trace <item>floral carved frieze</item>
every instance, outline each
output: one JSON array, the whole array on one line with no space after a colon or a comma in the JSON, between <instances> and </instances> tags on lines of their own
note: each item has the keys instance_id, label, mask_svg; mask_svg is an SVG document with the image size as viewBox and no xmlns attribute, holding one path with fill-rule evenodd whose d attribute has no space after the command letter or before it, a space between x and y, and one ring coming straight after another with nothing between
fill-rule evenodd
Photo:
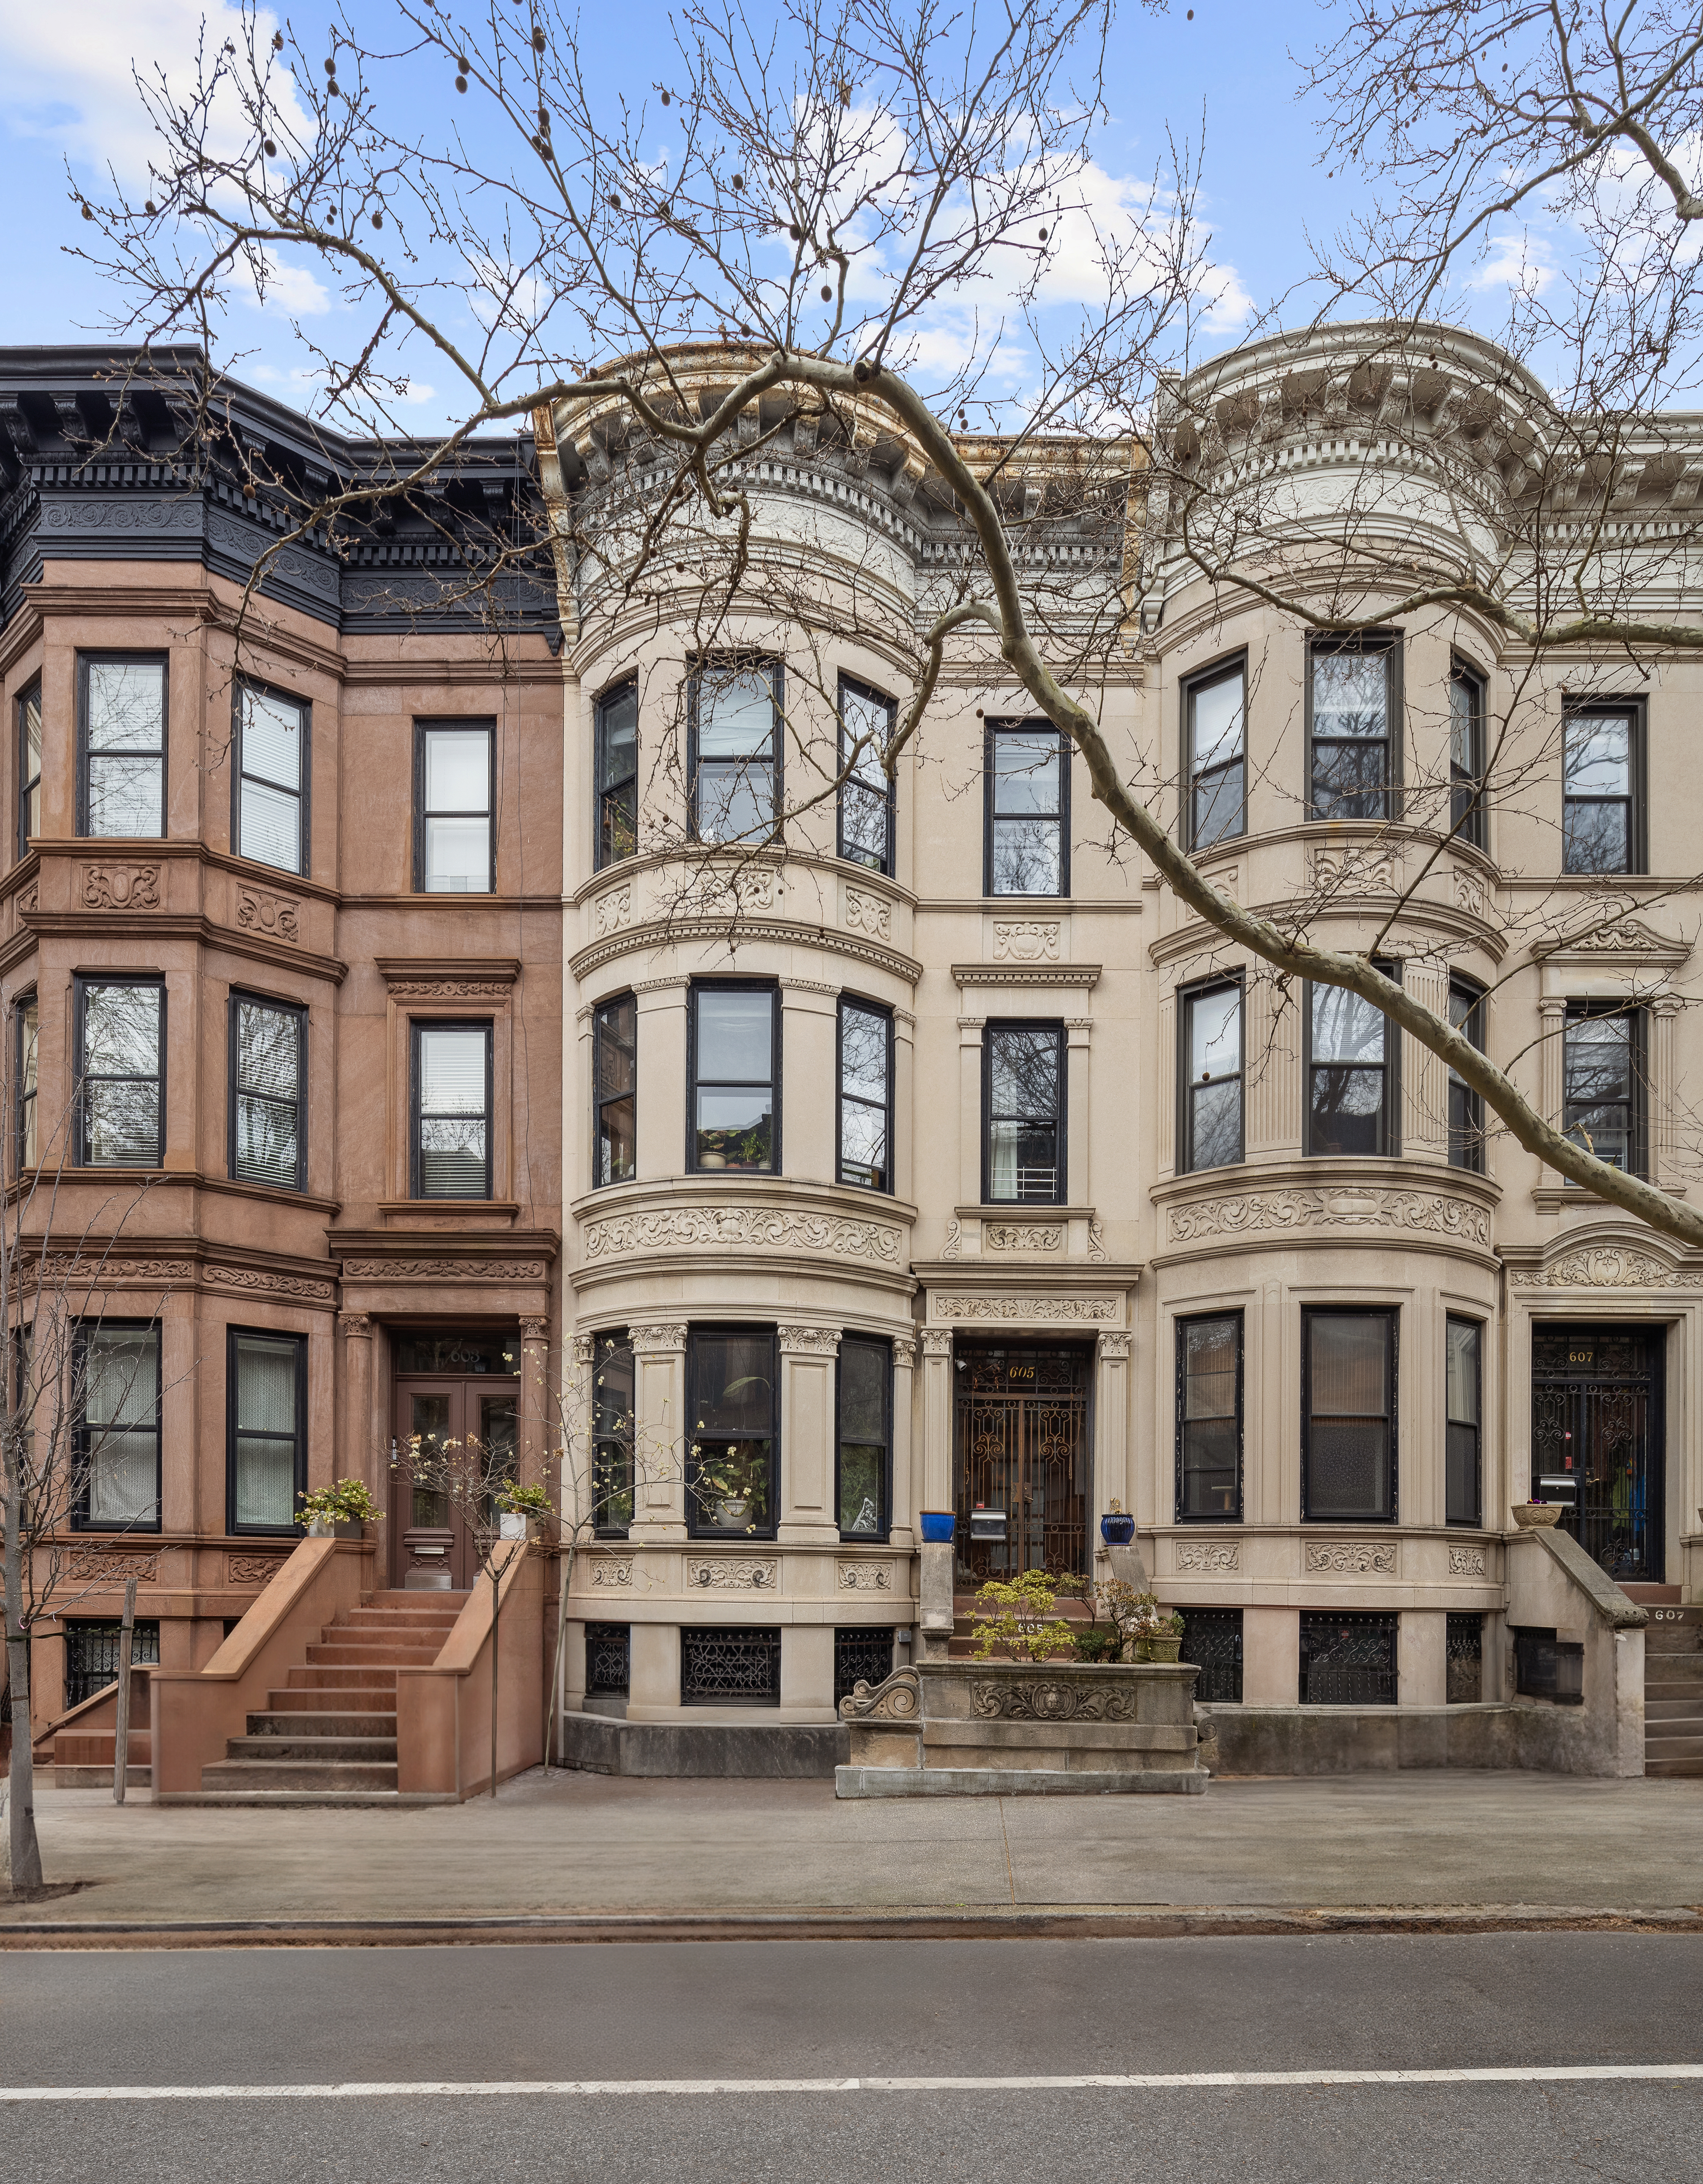
<instances>
[{"instance_id":1,"label":"floral carved frieze","mask_svg":"<svg viewBox=\"0 0 1703 2184\"><path fill-rule=\"evenodd\" d=\"M1517 1268L1511 1270L1512 1282L1522 1287L1576 1288L1694 1288L1703 1284L1703 1270L1679 1270L1646 1253L1623 1247L1600 1246L1573 1251L1540 1268Z\"/></svg>"},{"instance_id":2,"label":"floral carved frieze","mask_svg":"<svg viewBox=\"0 0 1703 2184\"><path fill-rule=\"evenodd\" d=\"M282 1554L248 1555L233 1553L226 1557L226 1580L232 1586L264 1586L282 1566L285 1558Z\"/></svg>"},{"instance_id":3,"label":"floral carved frieze","mask_svg":"<svg viewBox=\"0 0 1703 2184\"><path fill-rule=\"evenodd\" d=\"M71 1556L68 1574L72 1582L103 1581L120 1585L133 1578L141 1582L151 1583L158 1580L159 1554L95 1550Z\"/></svg>"},{"instance_id":4,"label":"floral carved frieze","mask_svg":"<svg viewBox=\"0 0 1703 2184\"><path fill-rule=\"evenodd\" d=\"M237 891L236 922L240 928L295 944L300 942L299 905L296 900L241 885Z\"/></svg>"},{"instance_id":5,"label":"floral carved frieze","mask_svg":"<svg viewBox=\"0 0 1703 2184\"><path fill-rule=\"evenodd\" d=\"M1237 1571L1239 1568L1239 1543L1178 1541L1175 1549L1175 1567L1180 1572L1217 1573Z\"/></svg>"},{"instance_id":6,"label":"floral carved frieze","mask_svg":"<svg viewBox=\"0 0 1703 2184\"><path fill-rule=\"evenodd\" d=\"M839 1330L836 1329L782 1323L776 1328L778 1347L782 1354L792 1353L831 1357L838 1355L840 1340Z\"/></svg>"},{"instance_id":7,"label":"floral carved frieze","mask_svg":"<svg viewBox=\"0 0 1703 2184\"><path fill-rule=\"evenodd\" d=\"M596 1589L615 1589L631 1588L633 1581L633 1557L604 1557L593 1558L589 1564L591 1585Z\"/></svg>"},{"instance_id":8,"label":"floral carved frieze","mask_svg":"<svg viewBox=\"0 0 1703 2184\"><path fill-rule=\"evenodd\" d=\"M895 1266L900 1262L903 1233L896 1227L840 1216L819 1216L762 1206L706 1205L614 1217L588 1223L582 1233L587 1260L682 1248L700 1247L806 1251Z\"/></svg>"},{"instance_id":9,"label":"floral carved frieze","mask_svg":"<svg viewBox=\"0 0 1703 2184\"><path fill-rule=\"evenodd\" d=\"M1351 893L1389 892L1399 885L1400 859L1388 849L1361 849L1351 847L1342 850L1314 850L1311 861L1312 881L1316 889Z\"/></svg>"},{"instance_id":10,"label":"floral carved frieze","mask_svg":"<svg viewBox=\"0 0 1703 2184\"><path fill-rule=\"evenodd\" d=\"M86 908L129 911L160 908L159 883L160 866L156 863L133 865L102 863L82 866L80 893Z\"/></svg>"},{"instance_id":11,"label":"floral carved frieze","mask_svg":"<svg viewBox=\"0 0 1703 2184\"><path fill-rule=\"evenodd\" d=\"M1033 962L1056 962L1060 956L1061 925L1058 920L995 920L993 928L993 956L995 961Z\"/></svg>"},{"instance_id":12,"label":"floral carved frieze","mask_svg":"<svg viewBox=\"0 0 1703 2184\"><path fill-rule=\"evenodd\" d=\"M1487 1574L1486 1557L1484 1548L1456 1546L1450 1548L1448 1557L1450 1574L1453 1576L1483 1577Z\"/></svg>"},{"instance_id":13,"label":"floral carved frieze","mask_svg":"<svg viewBox=\"0 0 1703 2184\"><path fill-rule=\"evenodd\" d=\"M885 941L891 939L891 906L888 900L880 895L849 887L845 891L845 923L852 930L863 933L871 939Z\"/></svg>"},{"instance_id":14,"label":"floral carved frieze","mask_svg":"<svg viewBox=\"0 0 1703 2184\"><path fill-rule=\"evenodd\" d=\"M1060 1676L1030 1681L974 1680L971 1686L971 1712L977 1718L1056 1721L1123 1722L1136 1719L1137 1696L1134 1683L1105 1684Z\"/></svg>"},{"instance_id":15,"label":"floral carved frieze","mask_svg":"<svg viewBox=\"0 0 1703 2184\"><path fill-rule=\"evenodd\" d=\"M512 1000L513 987L509 981L443 978L389 981L387 990L393 999L437 1001L473 1000L505 1006Z\"/></svg>"},{"instance_id":16,"label":"floral carved frieze","mask_svg":"<svg viewBox=\"0 0 1703 2184\"><path fill-rule=\"evenodd\" d=\"M1307 1571L1342 1574L1395 1574L1396 1546L1394 1542L1339 1543L1306 1542L1304 1563Z\"/></svg>"},{"instance_id":17,"label":"floral carved frieze","mask_svg":"<svg viewBox=\"0 0 1703 2184\"><path fill-rule=\"evenodd\" d=\"M751 1559L718 1557L687 1559L687 1579L688 1586L695 1589L773 1591L777 1582L777 1563L773 1559Z\"/></svg>"},{"instance_id":18,"label":"floral carved frieze","mask_svg":"<svg viewBox=\"0 0 1703 2184\"><path fill-rule=\"evenodd\" d=\"M891 1563L862 1560L845 1560L838 1563L838 1584L841 1591L872 1592L892 1591L893 1580L893 1567Z\"/></svg>"},{"instance_id":19,"label":"floral carved frieze","mask_svg":"<svg viewBox=\"0 0 1703 2184\"><path fill-rule=\"evenodd\" d=\"M1049 1296L966 1295L941 1294L934 1298L934 1309L938 1318L959 1321L980 1322L1032 1321L1089 1323L1113 1322L1121 1318L1121 1301L1112 1296Z\"/></svg>"},{"instance_id":20,"label":"floral carved frieze","mask_svg":"<svg viewBox=\"0 0 1703 2184\"><path fill-rule=\"evenodd\" d=\"M543 1282L548 1270L543 1262L488 1259L397 1259L343 1261L342 1271L346 1278L364 1280Z\"/></svg>"},{"instance_id":21,"label":"floral carved frieze","mask_svg":"<svg viewBox=\"0 0 1703 2184\"><path fill-rule=\"evenodd\" d=\"M259 1269L209 1267L203 1276L208 1283L249 1293L296 1298L314 1303L328 1304L334 1301L334 1290L329 1284L312 1279Z\"/></svg>"},{"instance_id":22,"label":"floral carved frieze","mask_svg":"<svg viewBox=\"0 0 1703 2184\"><path fill-rule=\"evenodd\" d=\"M1170 1240L1178 1243L1221 1237L1332 1227L1435 1234L1485 1249L1490 1245L1490 1219L1488 1209L1469 1201L1415 1190L1341 1189L1294 1190L1174 1205L1169 1210Z\"/></svg>"},{"instance_id":23,"label":"floral carved frieze","mask_svg":"<svg viewBox=\"0 0 1703 2184\"><path fill-rule=\"evenodd\" d=\"M1062 1247L1065 1233L1063 1223L1036 1224L1017 1224L985 1222L981 1233L983 1249L993 1252L1058 1252Z\"/></svg>"},{"instance_id":24,"label":"floral carved frieze","mask_svg":"<svg viewBox=\"0 0 1703 2184\"><path fill-rule=\"evenodd\" d=\"M594 935L599 939L630 925L632 914L632 889L630 883L611 889L597 897L594 902L593 917Z\"/></svg>"}]
</instances>

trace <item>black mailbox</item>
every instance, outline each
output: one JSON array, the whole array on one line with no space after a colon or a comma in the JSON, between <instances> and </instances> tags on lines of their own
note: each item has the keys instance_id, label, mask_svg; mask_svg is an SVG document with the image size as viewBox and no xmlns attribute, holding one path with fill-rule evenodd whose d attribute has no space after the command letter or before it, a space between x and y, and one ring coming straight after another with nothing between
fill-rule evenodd
<instances>
[{"instance_id":1,"label":"black mailbox","mask_svg":"<svg viewBox=\"0 0 1703 2184\"><path fill-rule=\"evenodd\" d=\"M977 1507L971 1513L971 1540L974 1541L1004 1542L1006 1538L1006 1513L1003 1508L991 1509Z\"/></svg>"}]
</instances>

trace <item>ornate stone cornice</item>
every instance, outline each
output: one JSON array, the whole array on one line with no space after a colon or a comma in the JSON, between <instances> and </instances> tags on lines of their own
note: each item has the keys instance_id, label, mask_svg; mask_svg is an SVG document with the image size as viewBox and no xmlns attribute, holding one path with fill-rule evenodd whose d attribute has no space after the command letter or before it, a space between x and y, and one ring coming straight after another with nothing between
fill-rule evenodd
<instances>
[{"instance_id":1,"label":"ornate stone cornice","mask_svg":"<svg viewBox=\"0 0 1703 2184\"><path fill-rule=\"evenodd\" d=\"M821 950L879 968L914 988L922 975L922 964L893 949L827 925L769 916L756 916L738 913L720 917L699 917L688 915L646 921L589 944L571 956L569 967L576 978L584 981L625 954L650 954L679 945L732 941L747 949L760 944Z\"/></svg>"},{"instance_id":2,"label":"ornate stone cornice","mask_svg":"<svg viewBox=\"0 0 1703 2184\"><path fill-rule=\"evenodd\" d=\"M1091 989L1099 980L1102 967L1098 964L1076 964L1046 961L1000 961L991 963L954 963L950 967L953 978L960 989L976 987L1011 988L1031 987Z\"/></svg>"}]
</instances>

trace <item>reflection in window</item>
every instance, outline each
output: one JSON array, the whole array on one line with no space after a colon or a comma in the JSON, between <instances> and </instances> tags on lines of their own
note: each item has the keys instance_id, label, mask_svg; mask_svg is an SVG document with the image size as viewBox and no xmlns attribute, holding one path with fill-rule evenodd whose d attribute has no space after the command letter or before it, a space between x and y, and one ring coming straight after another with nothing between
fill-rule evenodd
<instances>
[{"instance_id":1,"label":"reflection in window","mask_svg":"<svg viewBox=\"0 0 1703 2184\"><path fill-rule=\"evenodd\" d=\"M1626 715L1578 714L1567 719L1564 733L1563 872L1589 876L1633 871L1633 722Z\"/></svg>"},{"instance_id":2,"label":"reflection in window","mask_svg":"<svg viewBox=\"0 0 1703 2184\"><path fill-rule=\"evenodd\" d=\"M776 1351L773 1329L694 1330L688 1340L689 1429L687 1485L689 1527L693 1535L773 1535L776 1419Z\"/></svg>"},{"instance_id":3,"label":"reflection in window","mask_svg":"<svg viewBox=\"0 0 1703 2184\"><path fill-rule=\"evenodd\" d=\"M1242 988L1238 980L1188 994L1183 997L1183 1022L1187 1074L1183 1167L1190 1171L1238 1162L1243 1157L1242 1059Z\"/></svg>"},{"instance_id":4,"label":"reflection in window","mask_svg":"<svg viewBox=\"0 0 1703 2184\"><path fill-rule=\"evenodd\" d=\"M697 1172L774 1172L778 1158L775 1072L776 991L771 987L698 986L693 989L692 1166Z\"/></svg>"},{"instance_id":5,"label":"reflection in window","mask_svg":"<svg viewBox=\"0 0 1703 2184\"><path fill-rule=\"evenodd\" d=\"M1382 819L1390 816L1389 649L1314 649L1311 655L1311 816L1322 819Z\"/></svg>"},{"instance_id":6,"label":"reflection in window","mask_svg":"<svg viewBox=\"0 0 1703 2184\"><path fill-rule=\"evenodd\" d=\"M886 1539L891 1438L891 1345L876 1339L845 1335L840 1344L838 1382L838 1502L839 1529L843 1539Z\"/></svg>"},{"instance_id":7,"label":"reflection in window","mask_svg":"<svg viewBox=\"0 0 1703 2184\"><path fill-rule=\"evenodd\" d=\"M987 893L991 895L1060 896L1067 891L1066 825L1068 788L1067 743L1049 722L992 727L988 738L988 794Z\"/></svg>"},{"instance_id":8,"label":"reflection in window","mask_svg":"<svg viewBox=\"0 0 1703 2184\"><path fill-rule=\"evenodd\" d=\"M593 1060L595 1123L593 1187L631 1179L636 1173L636 999L628 994L598 1006L593 1021Z\"/></svg>"},{"instance_id":9,"label":"reflection in window","mask_svg":"<svg viewBox=\"0 0 1703 2184\"><path fill-rule=\"evenodd\" d=\"M162 1068L164 989L159 982L83 982L79 985L80 1162L84 1165L157 1167L163 1160Z\"/></svg>"},{"instance_id":10,"label":"reflection in window","mask_svg":"<svg viewBox=\"0 0 1703 2184\"><path fill-rule=\"evenodd\" d=\"M303 1361L303 1338L230 1332L231 1386L231 1503L233 1528L282 1530L294 1524L297 1491L305 1490L305 1440L299 1399Z\"/></svg>"},{"instance_id":11,"label":"reflection in window","mask_svg":"<svg viewBox=\"0 0 1703 2184\"><path fill-rule=\"evenodd\" d=\"M726 664L705 665L693 676L691 705L693 738L691 797L692 832L700 842L761 844L773 834L779 811L781 671L778 663Z\"/></svg>"},{"instance_id":12,"label":"reflection in window","mask_svg":"<svg viewBox=\"0 0 1703 2184\"><path fill-rule=\"evenodd\" d=\"M1239 1312L1177 1322L1177 1521L1205 1518L1239 1518L1240 1485L1243 1319Z\"/></svg>"},{"instance_id":13,"label":"reflection in window","mask_svg":"<svg viewBox=\"0 0 1703 2184\"><path fill-rule=\"evenodd\" d=\"M18 734L19 812L17 850L19 856L27 853L31 838L41 833L42 743L42 694L39 681L25 692L19 701Z\"/></svg>"},{"instance_id":14,"label":"reflection in window","mask_svg":"<svg viewBox=\"0 0 1703 2184\"><path fill-rule=\"evenodd\" d=\"M1245 830L1244 670L1240 663L1231 670L1192 685L1188 690L1188 823L1189 847L1199 852L1222 839L1239 835Z\"/></svg>"},{"instance_id":15,"label":"reflection in window","mask_svg":"<svg viewBox=\"0 0 1703 2184\"><path fill-rule=\"evenodd\" d=\"M35 1167L39 1158L37 1086L39 1011L36 995L31 994L20 998L15 1011L16 1049L14 1061L17 1111L14 1127L19 1170Z\"/></svg>"},{"instance_id":16,"label":"reflection in window","mask_svg":"<svg viewBox=\"0 0 1703 2184\"><path fill-rule=\"evenodd\" d=\"M140 1327L107 1323L85 1327L75 1348L74 1401L78 1418L77 1453L80 1514L83 1522L95 1527L158 1526L159 1522L160 1384L160 1338L158 1326Z\"/></svg>"},{"instance_id":17,"label":"reflection in window","mask_svg":"<svg viewBox=\"0 0 1703 2184\"><path fill-rule=\"evenodd\" d=\"M839 855L890 877L893 872L893 791L882 766L882 757L893 735L895 709L893 701L843 677L840 682L840 722L839 766L845 775L839 791Z\"/></svg>"},{"instance_id":18,"label":"reflection in window","mask_svg":"<svg viewBox=\"0 0 1703 2184\"><path fill-rule=\"evenodd\" d=\"M302 1112L306 1017L299 1011L233 995L233 1123L232 1173L240 1178L289 1189L305 1189Z\"/></svg>"},{"instance_id":19,"label":"reflection in window","mask_svg":"<svg viewBox=\"0 0 1703 2184\"><path fill-rule=\"evenodd\" d=\"M1450 674L1450 826L1457 838L1483 848L1488 838L1483 800L1484 755L1484 685L1478 677L1457 664Z\"/></svg>"},{"instance_id":20,"label":"reflection in window","mask_svg":"<svg viewBox=\"0 0 1703 2184\"><path fill-rule=\"evenodd\" d=\"M1387 1066L1388 1020L1374 1004L1344 989L1314 983L1310 986L1310 1090L1307 1150L1313 1155L1366 1156L1383 1154L1392 1149L1389 1121L1391 1101L1390 1072ZM1387 976L1397 975L1391 966L1378 965Z\"/></svg>"},{"instance_id":21,"label":"reflection in window","mask_svg":"<svg viewBox=\"0 0 1703 2184\"><path fill-rule=\"evenodd\" d=\"M1479 1323L1451 1316L1446 1321L1446 1474L1445 1518L1448 1523L1477 1526L1481 1522L1481 1327Z\"/></svg>"},{"instance_id":22,"label":"reflection in window","mask_svg":"<svg viewBox=\"0 0 1703 2184\"><path fill-rule=\"evenodd\" d=\"M307 707L276 693L245 684L240 687L237 717L237 854L296 873L307 870L303 827L303 790L306 785Z\"/></svg>"},{"instance_id":23,"label":"reflection in window","mask_svg":"<svg viewBox=\"0 0 1703 2184\"><path fill-rule=\"evenodd\" d=\"M82 660L82 833L92 837L163 837L164 832L167 669L164 660L86 657Z\"/></svg>"},{"instance_id":24,"label":"reflection in window","mask_svg":"<svg viewBox=\"0 0 1703 2184\"><path fill-rule=\"evenodd\" d=\"M632 855L637 848L637 811L638 686L635 678L605 694L598 702L596 715L595 761L597 811L596 866L600 869Z\"/></svg>"},{"instance_id":25,"label":"reflection in window","mask_svg":"<svg viewBox=\"0 0 1703 2184\"><path fill-rule=\"evenodd\" d=\"M416 1023L414 1028L415 1197L443 1199L482 1199L491 1195L489 1107L491 1033L489 1025L431 1026Z\"/></svg>"},{"instance_id":26,"label":"reflection in window","mask_svg":"<svg viewBox=\"0 0 1703 2184\"><path fill-rule=\"evenodd\" d=\"M1305 1315L1306 1401L1304 1419L1303 1515L1313 1521L1389 1520L1394 1514L1394 1355L1395 1318L1389 1312L1310 1311Z\"/></svg>"},{"instance_id":27,"label":"reflection in window","mask_svg":"<svg viewBox=\"0 0 1703 2184\"><path fill-rule=\"evenodd\" d=\"M428 727L420 731L420 833L418 837L416 885L421 892L487 894L495 889L491 826L493 732L488 727Z\"/></svg>"},{"instance_id":28,"label":"reflection in window","mask_svg":"<svg viewBox=\"0 0 1703 2184\"><path fill-rule=\"evenodd\" d=\"M984 1150L985 1202L1063 1202L1065 1184L1061 1132L1065 1039L1061 1025L988 1026L984 1039L984 1103L987 1119Z\"/></svg>"},{"instance_id":29,"label":"reflection in window","mask_svg":"<svg viewBox=\"0 0 1703 2184\"><path fill-rule=\"evenodd\" d=\"M1450 1165L1471 1172L1484 1172L1484 1131L1483 1100L1451 1067L1448 1073L1448 1137ZM1462 1033L1471 1045L1481 1052L1484 1050L1484 995L1475 987L1461 979L1450 979L1449 999L1450 1027Z\"/></svg>"},{"instance_id":30,"label":"reflection in window","mask_svg":"<svg viewBox=\"0 0 1703 2184\"><path fill-rule=\"evenodd\" d=\"M892 1017L876 1006L845 997L839 1003L839 1182L890 1192L893 1186L890 1163Z\"/></svg>"},{"instance_id":31,"label":"reflection in window","mask_svg":"<svg viewBox=\"0 0 1703 2184\"><path fill-rule=\"evenodd\" d=\"M626 1536L634 1514L635 1470L635 1357L626 1330L601 1333L593 1338L593 1384L590 1403L593 1435L593 1520L595 1531L604 1536Z\"/></svg>"},{"instance_id":32,"label":"reflection in window","mask_svg":"<svg viewBox=\"0 0 1703 2184\"><path fill-rule=\"evenodd\" d=\"M1643 1173L1640 1141L1643 1028L1642 1011L1610 1004L1569 1003L1565 1027L1563 1056L1564 1134L1605 1162L1634 1173Z\"/></svg>"}]
</instances>

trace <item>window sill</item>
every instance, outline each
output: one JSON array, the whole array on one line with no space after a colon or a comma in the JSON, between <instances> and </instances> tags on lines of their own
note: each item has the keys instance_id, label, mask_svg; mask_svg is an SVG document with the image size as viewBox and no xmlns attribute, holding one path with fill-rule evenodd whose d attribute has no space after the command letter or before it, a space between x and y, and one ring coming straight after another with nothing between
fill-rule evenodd
<instances>
[{"instance_id":1,"label":"window sill","mask_svg":"<svg viewBox=\"0 0 1703 2184\"><path fill-rule=\"evenodd\" d=\"M378 1201L378 1210L388 1224L430 1218L459 1224L475 1222L514 1224L520 1210L520 1202L490 1199L422 1199Z\"/></svg>"},{"instance_id":2,"label":"window sill","mask_svg":"<svg viewBox=\"0 0 1703 2184\"><path fill-rule=\"evenodd\" d=\"M1539 1212L1552 1214L1574 1211L1614 1214L1622 1212L1580 1184L1544 1184L1534 1187L1530 1195L1531 1204ZM1686 1186L1656 1185L1665 1195L1676 1201L1685 1199ZM1631 1221L1639 1217L1628 1212L1623 1217Z\"/></svg>"}]
</instances>

